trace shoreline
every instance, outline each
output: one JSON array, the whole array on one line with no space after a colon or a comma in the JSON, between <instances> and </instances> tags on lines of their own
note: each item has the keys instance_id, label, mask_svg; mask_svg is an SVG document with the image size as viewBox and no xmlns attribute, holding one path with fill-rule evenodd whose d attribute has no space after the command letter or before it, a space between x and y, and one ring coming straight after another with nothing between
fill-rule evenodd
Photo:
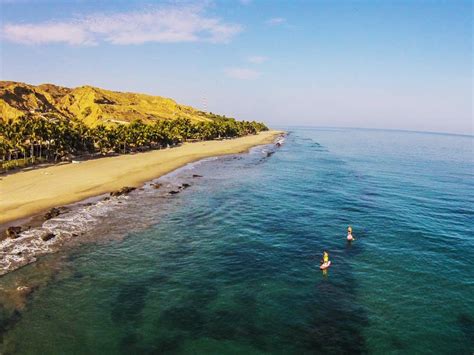
<instances>
[{"instance_id":1,"label":"shoreline","mask_svg":"<svg viewBox=\"0 0 474 355\"><path fill-rule=\"evenodd\" d=\"M69 205L119 189L125 186L138 187L149 181L160 177L190 163L206 158L246 152L252 147L272 143L276 137L285 132L272 130L253 135L229 140L186 143L179 147L162 150L157 150L129 155L123 155L85 161L78 164L64 164L26 171L22 171L3 177L0 181L0 229L5 229L16 222L23 223L54 207Z\"/></svg>"},{"instance_id":2,"label":"shoreline","mask_svg":"<svg viewBox=\"0 0 474 355\"><path fill-rule=\"evenodd\" d=\"M0 277L37 261L40 256L57 252L88 240L88 232L97 227L98 221L111 213L118 213L129 205L130 201L134 201L134 197L151 190L154 196L159 196L163 197L180 193L192 185L191 181L169 182L163 179L185 169L189 165L198 164L200 161L248 152L255 147L268 146L277 141L277 137L285 132L271 131L260 135L243 137L235 140L226 141L200 142L205 144L190 143L186 149L182 147L170 149L163 151L157 151L138 154L132 157L142 157L148 153L148 159L139 159L140 166L159 165L161 174L149 174L156 173L156 169L150 169L141 174L132 177L137 182L133 188L122 184L132 182L126 179L111 182L121 187L111 190L109 183L104 187L106 191L102 193L89 195L84 198L77 198L80 194L72 194L76 199L72 202L67 204L57 204L46 213L40 212L0 225L0 233L3 229L3 237L0 241L0 246L2 257L0 261ZM53 170L51 174L46 176L55 178L46 180L53 190L59 178L64 179L64 174L57 173L53 176L55 166L35 171L37 172ZM118 164L122 167L123 158L110 162L111 158L103 158L109 168ZM76 169L66 169L67 174L78 174ZM31 182L28 175L22 177L22 183ZM201 150L201 154L189 154L190 151L194 152L197 148ZM63 168L74 167L82 164L62 165ZM177 155L183 159L176 159L176 149L182 151ZM203 177L200 175L191 175L191 179ZM87 165L81 169L88 171L91 167ZM58 214L51 215L51 210L57 210ZM86 192L92 193L94 189L90 189ZM54 190L56 194L62 190ZM114 177L113 173L107 177ZM14 235L9 234L13 230Z\"/></svg>"}]
</instances>

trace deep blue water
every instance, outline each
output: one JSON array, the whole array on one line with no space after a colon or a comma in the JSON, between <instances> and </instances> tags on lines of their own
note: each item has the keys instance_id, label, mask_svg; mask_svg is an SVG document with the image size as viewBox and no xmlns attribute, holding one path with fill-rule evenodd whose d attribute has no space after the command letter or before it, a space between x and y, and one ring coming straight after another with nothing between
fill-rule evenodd
<instances>
[{"instance_id":1,"label":"deep blue water","mask_svg":"<svg viewBox=\"0 0 474 355\"><path fill-rule=\"evenodd\" d=\"M150 188L132 194L121 209L103 219L88 237L94 240L70 251L47 257L1 279L2 287L27 280L42 280L42 284L19 314L4 316L2 348L4 352L53 354L92 353L195 353L226 354L276 353L285 354L318 353L393 353L472 354L474 347L474 143L473 137L403 132L344 129L293 129L283 146L267 158L268 148L258 147L248 154L206 161L161 179L166 183L190 182L192 186L178 195L168 196ZM317 267L324 248L329 251L332 266L326 274ZM353 226L356 241L349 245L345 239L347 225ZM192 174L201 174L203 178L192 178Z\"/></svg>"}]
</instances>

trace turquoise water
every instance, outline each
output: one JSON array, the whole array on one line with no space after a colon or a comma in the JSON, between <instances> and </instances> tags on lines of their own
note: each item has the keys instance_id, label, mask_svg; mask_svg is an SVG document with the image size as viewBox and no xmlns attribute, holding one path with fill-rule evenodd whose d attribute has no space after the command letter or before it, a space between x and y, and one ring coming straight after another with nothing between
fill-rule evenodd
<instances>
[{"instance_id":1,"label":"turquoise water","mask_svg":"<svg viewBox=\"0 0 474 355\"><path fill-rule=\"evenodd\" d=\"M20 311L12 314L5 305L1 324L3 352L26 354L136 353L287 354L314 353L394 353L471 354L474 350L474 170L473 137L404 132L338 129L293 129L283 146L267 157L268 148L259 147L249 154L206 161L166 177L165 182L191 182L192 186L178 195L168 196L149 188L132 194L122 209L104 219L88 236L92 240L67 252L52 255L0 279L3 288L26 281L42 284ZM317 268L323 249L328 249L333 265L326 274ZM351 245L345 241L348 224L353 226L356 241ZM201 174L203 178L192 178L192 174Z\"/></svg>"}]
</instances>

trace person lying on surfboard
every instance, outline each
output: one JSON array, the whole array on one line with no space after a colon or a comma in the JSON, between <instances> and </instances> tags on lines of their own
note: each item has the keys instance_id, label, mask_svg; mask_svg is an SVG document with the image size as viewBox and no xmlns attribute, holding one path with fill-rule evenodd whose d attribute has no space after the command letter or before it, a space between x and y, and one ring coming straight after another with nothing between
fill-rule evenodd
<instances>
[{"instance_id":1,"label":"person lying on surfboard","mask_svg":"<svg viewBox=\"0 0 474 355\"><path fill-rule=\"evenodd\" d=\"M350 226L348 226L348 232L347 239L348 241L352 241L355 240L355 239L352 234L352 227Z\"/></svg>"}]
</instances>

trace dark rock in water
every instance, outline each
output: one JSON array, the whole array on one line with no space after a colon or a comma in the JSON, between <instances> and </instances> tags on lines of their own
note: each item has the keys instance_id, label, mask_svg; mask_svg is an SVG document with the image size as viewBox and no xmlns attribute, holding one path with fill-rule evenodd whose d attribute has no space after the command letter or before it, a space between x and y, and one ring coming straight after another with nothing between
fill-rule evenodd
<instances>
[{"instance_id":1,"label":"dark rock in water","mask_svg":"<svg viewBox=\"0 0 474 355\"><path fill-rule=\"evenodd\" d=\"M127 194L137 189L134 187L125 187L121 189L122 192Z\"/></svg>"},{"instance_id":2,"label":"dark rock in water","mask_svg":"<svg viewBox=\"0 0 474 355\"><path fill-rule=\"evenodd\" d=\"M191 185L187 183L183 183L181 186L181 188L184 188L185 189L191 186Z\"/></svg>"},{"instance_id":3,"label":"dark rock in water","mask_svg":"<svg viewBox=\"0 0 474 355\"><path fill-rule=\"evenodd\" d=\"M105 198L104 196L103 201L107 201L111 199L110 198L109 196L106 197Z\"/></svg>"},{"instance_id":4,"label":"dark rock in water","mask_svg":"<svg viewBox=\"0 0 474 355\"><path fill-rule=\"evenodd\" d=\"M173 190L168 193L170 194L178 194L180 191Z\"/></svg>"},{"instance_id":5,"label":"dark rock in water","mask_svg":"<svg viewBox=\"0 0 474 355\"><path fill-rule=\"evenodd\" d=\"M269 151L271 152L267 152L266 155L268 157L269 157L275 153L274 151Z\"/></svg>"},{"instance_id":6,"label":"dark rock in water","mask_svg":"<svg viewBox=\"0 0 474 355\"><path fill-rule=\"evenodd\" d=\"M110 196L115 197L122 195L121 190L116 190L118 191L114 191L110 192Z\"/></svg>"},{"instance_id":7,"label":"dark rock in water","mask_svg":"<svg viewBox=\"0 0 474 355\"><path fill-rule=\"evenodd\" d=\"M158 189L162 187L162 184L160 183L155 183L150 185L156 189Z\"/></svg>"},{"instance_id":8,"label":"dark rock in water","mask_svg":"<svg viewBox=\"0 0 474 355\"><path fill-rule=\"evenodd\" d=\"M56 208L52 208L44 215L45 220L48 220L57 216L59 216L60 212L60 210Z\"/></svg>"},{"instance_id":9,"label":"dark rock in water","mask_svg":"<svg viewBox=\"0 0 474 355\"><path fill-rule=\"evenodd\" d=\"M33 287L25 286L18 286L16 290L21 296L26 297L31 294L34 290L34 288Z\"/></svg>"},{"instance_id":10,"label":"dark rock in water","mask_svg":"<svg viewBox=\"0 0 474 355\"><path fill-rule=\"evenodd\" d=\"M40 238L44 241L47 241L55 237L55 234L51 233L48 233L44 235Z\"/></svg>"},{"instance_id":11,"label":"dark rock in water","mask_svg":"<svg viewBox=\"0 0 474 355\"><path fill-rule=\"evenodd\" d=\"M126 186L120 189L121 190L114 191L110 193L110 196L117 197L117 196L126 195L135 190L137 189L134 187L128 187Z\"/></svg>"},{"instance_id":12,"label":"dark rock in water","mask_svg":"<svg viewBox=\"0 0 474 355\"><path fill-rule=\"evenodd\" d=\"M197 178L204 177L202 175L194 174L192 176L193 178Z\"/></svg>"},{"instance_id":13,"label":"dark rock in water","mask_svg":"<svg viewBox=\"0 0 474 355\"><path fill-rule=\"evenodd\" d=\"M22 230L22 227L20 226L10 226L12 227L8 227L5 233L8 238L12 238L13 239L18 237Z\"/></svg>"},{"instance_id":14,"label":"dark rock in water","mask_svg":"<svg viewBox=\"0 0 474 355\"><path fill-rule=\"evenodd\" d=\"M60 207L56 208L56 207L51 209L45 214L44 219L47 220L54 218L68 211L68 208L64 207Z\"/></svg>"}]
</instances>

